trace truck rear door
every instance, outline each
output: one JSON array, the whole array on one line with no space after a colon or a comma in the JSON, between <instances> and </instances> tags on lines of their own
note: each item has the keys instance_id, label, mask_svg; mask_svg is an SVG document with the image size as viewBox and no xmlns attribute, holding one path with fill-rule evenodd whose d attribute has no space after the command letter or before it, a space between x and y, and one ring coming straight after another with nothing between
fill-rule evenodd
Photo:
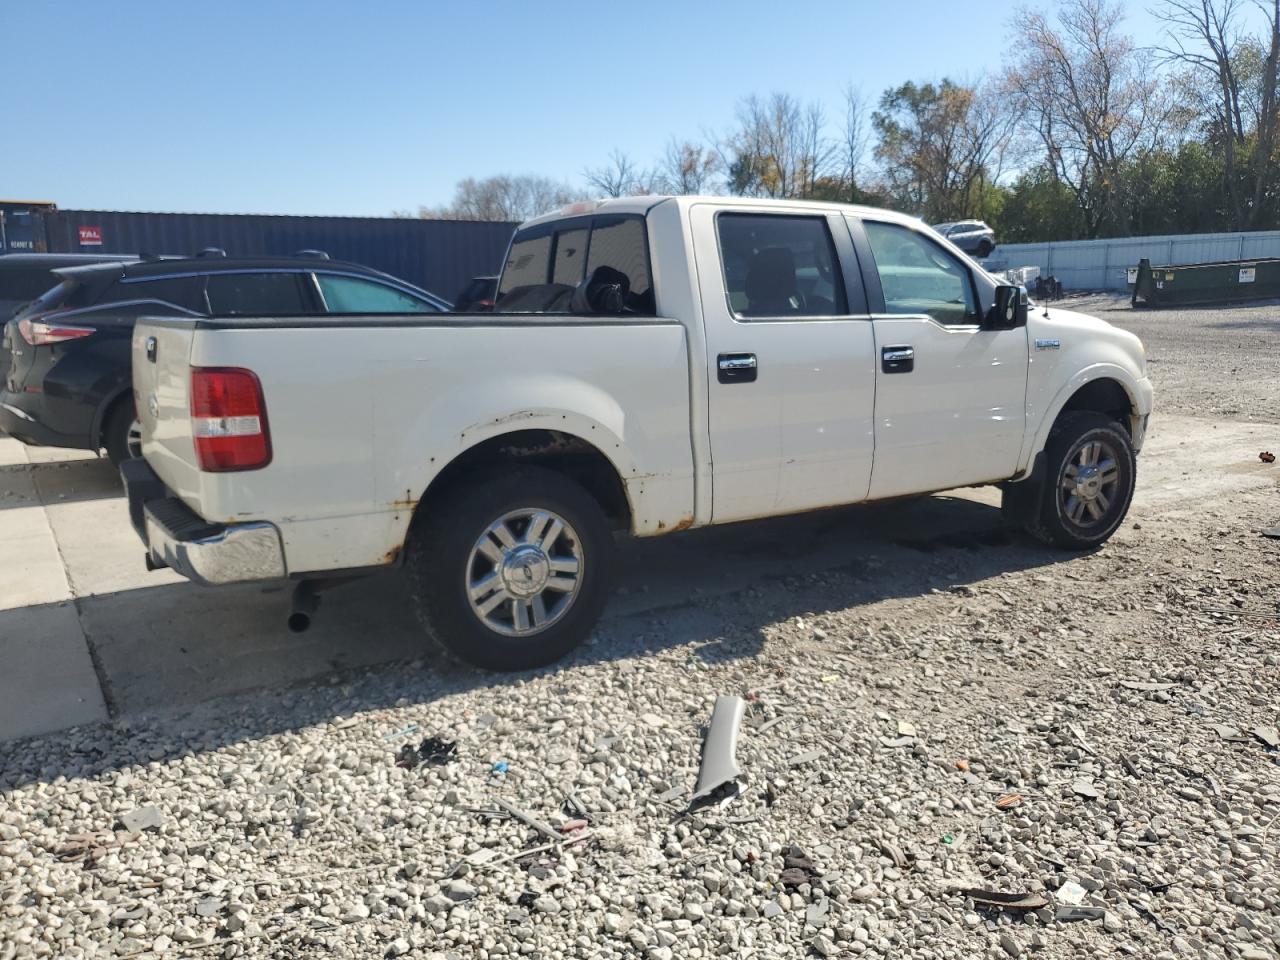
<instances>
[{"instance_id":1,"label":"truck rear door","mask_svg":"<svg viewBox=\"0 0 1280 960\"><path fill-rule=\"evenodd\" d=\"M842 217L801 211L779 213L777 207L725 209L715 204L695 204L689 208L709 361L709 428L713 473L712 522L722 522L858 501L866 498L872 470L875 349L873 330L850 236Z\"/></svg>"}]
</instances>

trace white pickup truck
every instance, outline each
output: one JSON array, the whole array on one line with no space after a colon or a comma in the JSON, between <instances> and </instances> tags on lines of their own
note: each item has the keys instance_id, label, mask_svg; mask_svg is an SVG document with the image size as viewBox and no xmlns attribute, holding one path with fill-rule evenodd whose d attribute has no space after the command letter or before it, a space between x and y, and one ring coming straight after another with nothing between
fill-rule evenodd
<instances>
[{"instance_id":1,"label":"white pickup truck","mask_svg":"<svg viewBox=\"0 0 1280 960\"><path fill-rule=\"evenodd\" d=\"M459 658L493 669L522 669L557 659L585 638L606 602L613 535L658 536L695 527L974 485L1001 485L1007 517L1046 541L1076 549L1102 544L1127 513L1152 400L1143 347L1137 337L1083 314L1028 305L1024 290L1002 285L921 222L891 212L826 203L685 197L644 197L577 204L524 224L513 237L492 314L158 319L137 323L133 380L145 458L124 467L132 518L146 545L148 561L206 584L291 578L299 582L291 625L305 627L317 585L404 563L426 636Z\"/></svg>"}]
</instances>

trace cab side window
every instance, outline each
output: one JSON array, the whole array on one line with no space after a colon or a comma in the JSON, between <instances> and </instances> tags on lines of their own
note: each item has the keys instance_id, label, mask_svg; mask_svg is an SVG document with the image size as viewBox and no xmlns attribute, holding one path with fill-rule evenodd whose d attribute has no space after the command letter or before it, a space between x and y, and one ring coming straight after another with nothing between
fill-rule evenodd
<instances>
[{"instance_id":1,"label":"cab side window","mask_svg":"<svg viewBox=\"0 0 1280 960\"><path fill-rule=\"evenodd\" d=\"M890 314L927 315L943 325L973 325L979 322L972 279L968 269L950 253L921 234L902 225L866 220L864 226L873 254L883 293L886 312Z\"/></svg>"},{"instance_id":2,"label":"cab side window","mask_svg":"<svg viewBox=\"0 0 1280 960\"><path fill-rule=\"evenodd\" d=\"M839 263L825 217L723 213L716 218L727 294L733 313L742 318L826 317L847 315L848 309Z\"/></svg>"}]
</instances>

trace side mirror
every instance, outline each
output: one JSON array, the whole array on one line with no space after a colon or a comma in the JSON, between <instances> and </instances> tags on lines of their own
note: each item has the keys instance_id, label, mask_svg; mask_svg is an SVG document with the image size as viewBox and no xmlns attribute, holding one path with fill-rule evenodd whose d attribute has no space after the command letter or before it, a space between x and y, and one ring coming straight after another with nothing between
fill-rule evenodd
<instances>
[{"instance_id":1,"label":"side mirror","mask_svg":"<svg viewBox=\"0 0 1280 960\"><path fill-rule=\"evenodd\" d=\"M1002 330L1019 328L1026 325L1028 316L1028 300L1025 291L1021 286L1011 285L1000 285L996 287L995 303L987 315L983 326L988 329Z\"/></svg>"}]
</instances>

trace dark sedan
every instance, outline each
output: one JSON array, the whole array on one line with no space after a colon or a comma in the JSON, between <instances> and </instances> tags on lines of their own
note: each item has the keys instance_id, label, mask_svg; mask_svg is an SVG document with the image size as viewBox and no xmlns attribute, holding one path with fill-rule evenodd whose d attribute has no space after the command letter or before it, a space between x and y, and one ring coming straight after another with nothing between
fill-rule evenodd
<instances>
[{"instance_id":1,"label":"dark sedan","mask_svg":"<svg viewBox=\"0 0 1280 960\"><path fill-rule=\"evenodd\" d=\"M198 257L66 268L55 271L58 284L18 313L4 328L11 351L11 366L0 397L0 429L27 444L103 450L117 463L137 454L138 435L131 386L131 333L138 316L219 316L434 313L449 310L448 302L381 272L315 255L289 258L227 259L217 250Z\"/></svg>"}]
</instances>

